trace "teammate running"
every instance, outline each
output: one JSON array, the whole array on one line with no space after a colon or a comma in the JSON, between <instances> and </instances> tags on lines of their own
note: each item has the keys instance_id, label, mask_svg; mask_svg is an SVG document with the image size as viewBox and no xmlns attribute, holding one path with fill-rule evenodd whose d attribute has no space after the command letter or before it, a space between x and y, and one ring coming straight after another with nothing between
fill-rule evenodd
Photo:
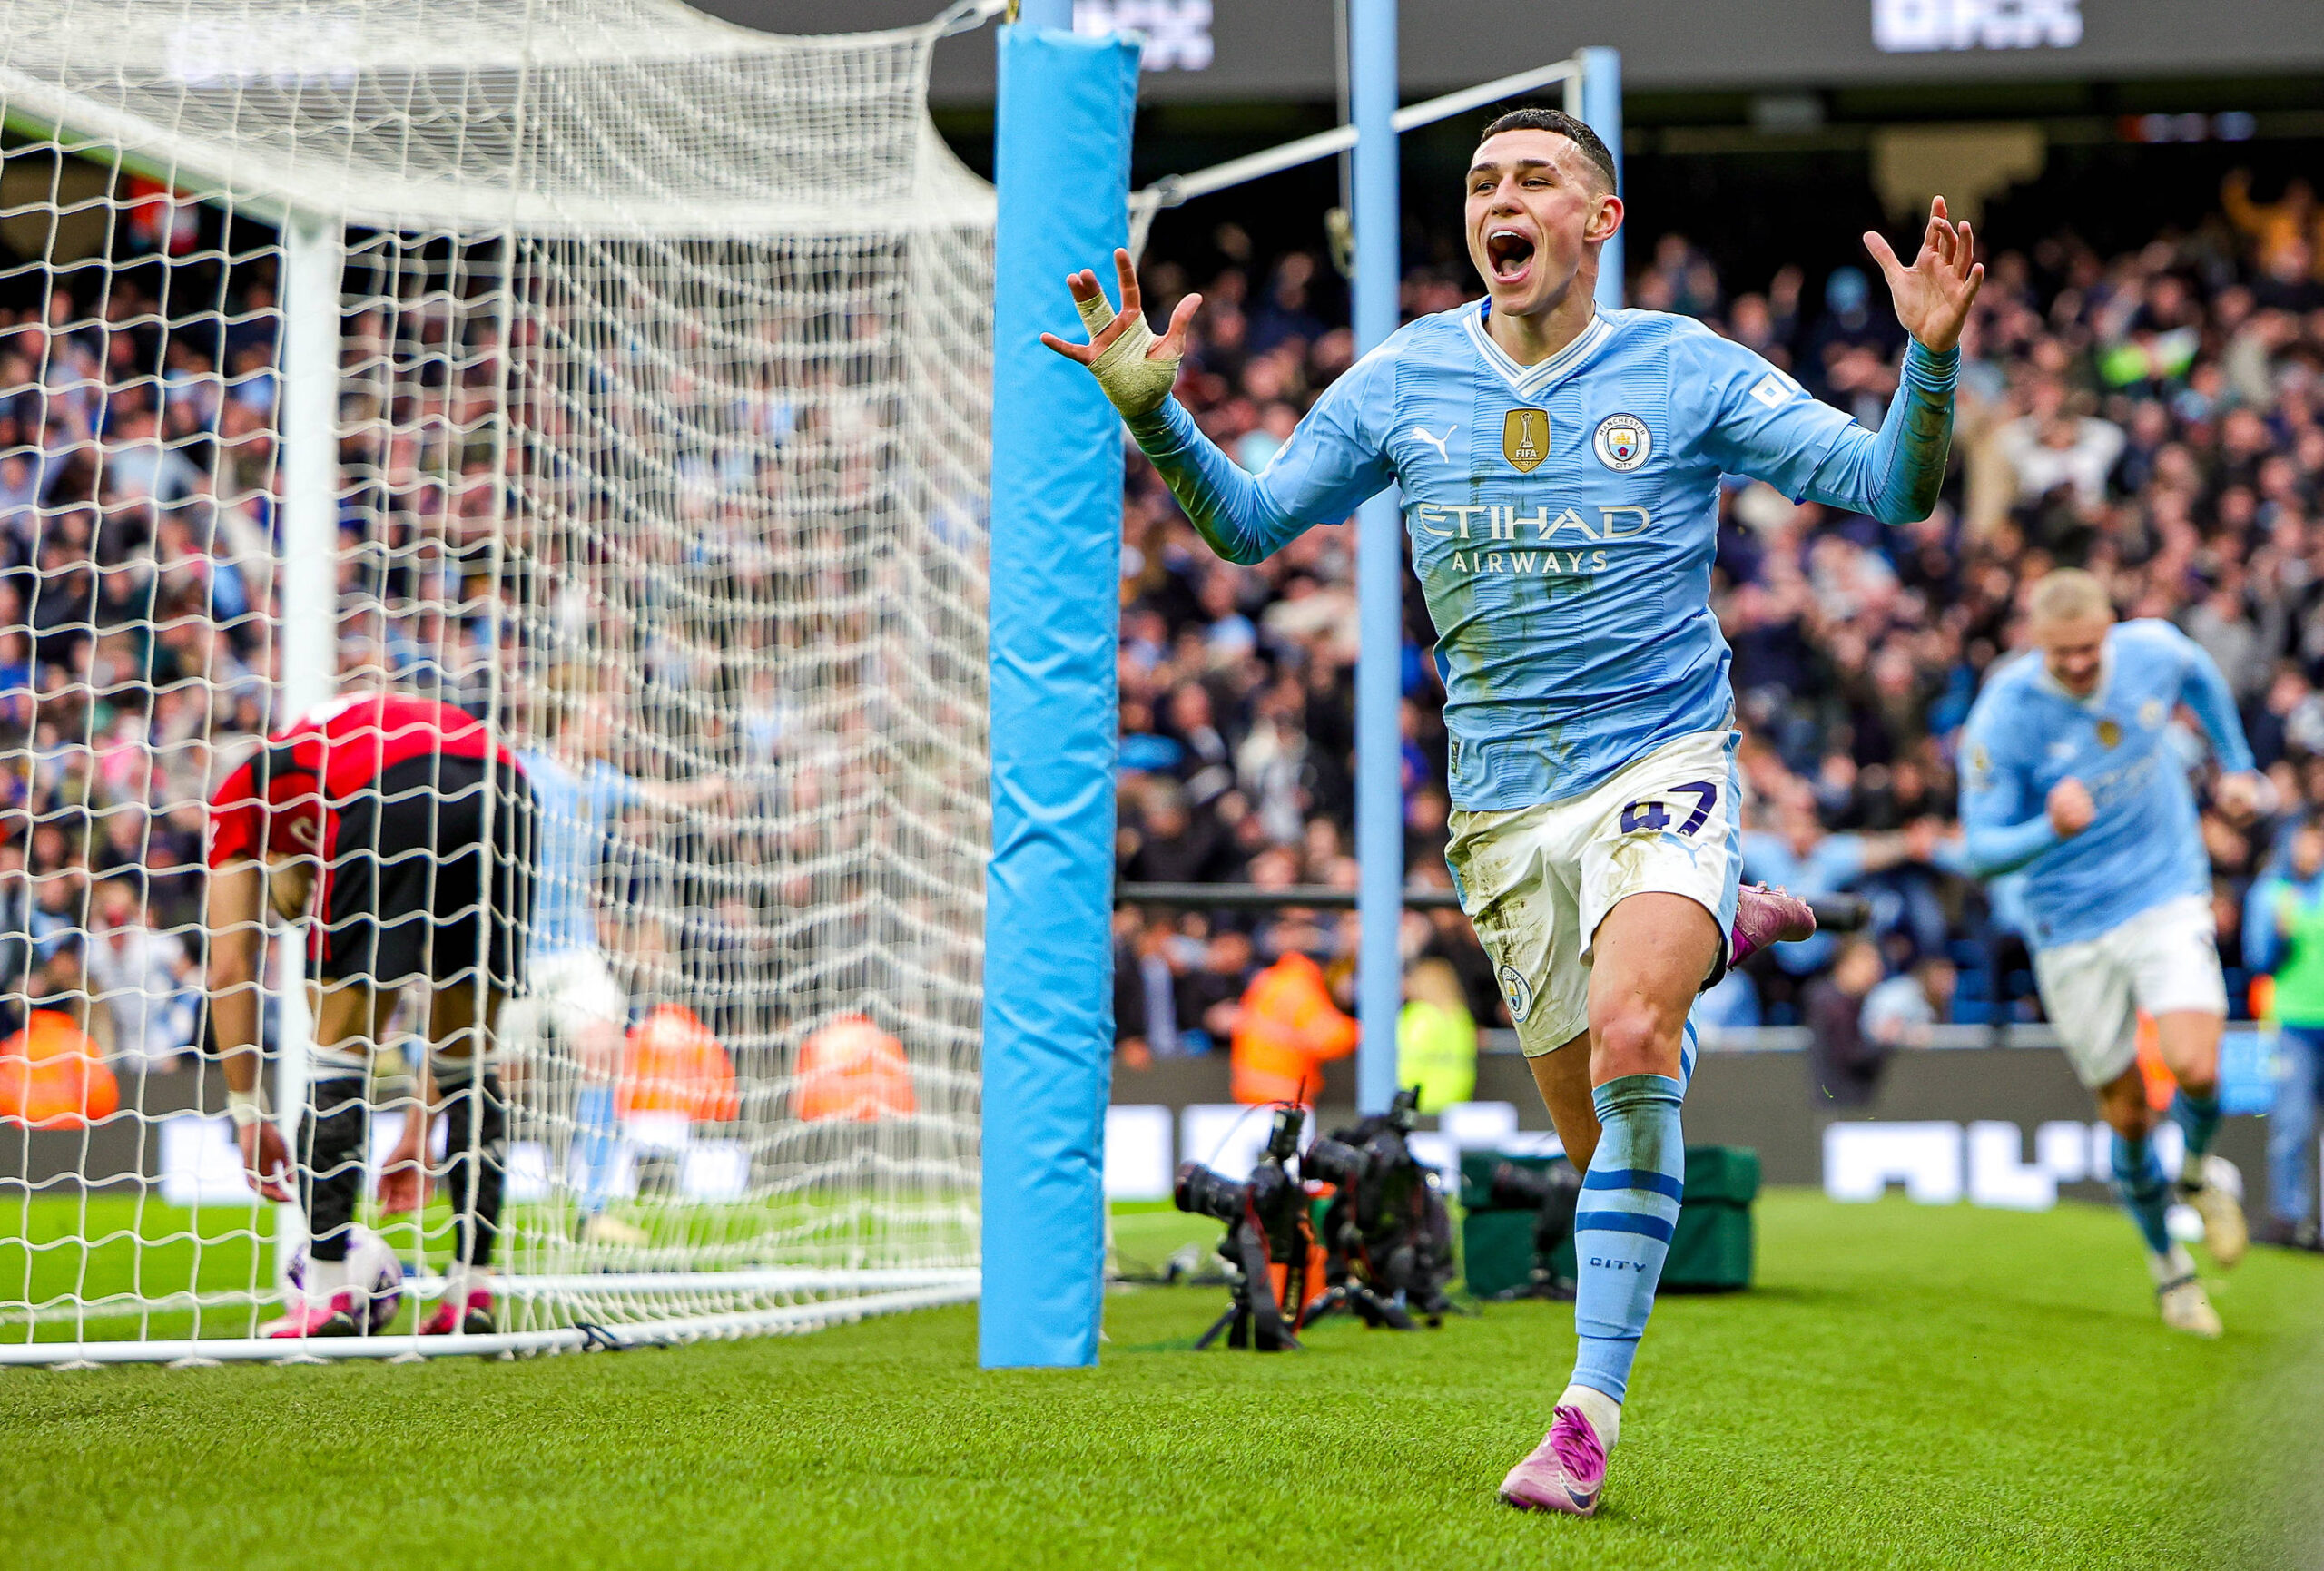
<instances>
[{"instance_id":1,"label":"teammate running","mask_svg":"<svg viewBox=\"0 0 2324 1571\"><path fill-rule=\"evenodd\" d=\"M455 1261L422 1334L488 1332L495 1327L487 1272L498 1228L505 1158L506 1107L487 1058L498 1007L523 983L532 885L533 798L522 772L474 717L433 701L378 692L344 697L310 712L230 775L212 798L206 920L212 1021L245 1164L262 1198L287 1202L292 1181L308 1222L310 1262L303 1299L260 1334L283 1338L360 1335L367 1327L345 1265L367 1148L369 1054L379 1041L404 982L426 981L428 1054L419 1097L380 1183L383 1210L414 1211L425 1201L430 1116L448 1124L446 1180L455 1213ZM277 1126L266 1118L261 1087L260 992L266 906L287 922L311 918L307 985L315 1049L295 1164Z\"/></svg>"},{"instance_id":2,"label":"teammate running","mask_svg":"<svg viewBox=\"0 0 2324 1571\"><path fill-rule=\"evenodd\" d=\"M621 1144L615 1097L630 1004L599 946L596 905L607 840L619 815L639 806L668 812L716 800L733 790L726 777L710 774L674 785L635 780L611 761L615 738L610 705L598 694L555 697L546 742L517 756L538 802L537 884L526 997L512 1001L501 1022L500 1041L507 1056L532 1069L551 1065L552 1039L564 1045L573 1075L572 1119L581 1178L578 1204L585 1242L634 1246L649 1242L645 1230L606 1213ZM561 1102L562 1085L549 1094Z\"/></svg>"},{"instance_id":3,"label":"teammate running","mask_svg":"<svg viewBox=\"0 0 2324 1571\"><path fill-rule=\"evenodd\" d=\"M2185 1134L2180 1192L2202 1217L2207 1245L2219 1265L2233 1266L2249 1243L2244 1217L2208 1150L2220 1121L2216 1071L2227 997L2215 944L2209 867L2191 791L2168 729L2182 702L2195 712L2224 771L2218 797L2231 811L2253 809L2263 793L2229 686L2208 653L2167 623L2147 619L2115 625L2112 606L2096 577L2071 568L2048 574L2032 594L2032 635L2040 653L2008 663L1988 681L1967 722L1960 811L1973 869L1987 879L2024 867L2037 987L2069 1060L2112 1130L2113 1184L2145 1242L2165 1324L2211 1338L2222 1330L2187 1252L2165 1230L2169 1191L2151 1138L2157 1123L2135 1056L2139 1012L2154 1016L2159 1054L2179 1084L2167 1114Z\"/></svg>"},{"instance_id":4,"label":"teammate running","mask_svg":"<svg viewBox=\"0 0 2324 1571\"><path fill-rule=\"evenodd\" d=\"M1446 681L1453 832L1448 856L1565 1149L1587 1172L1577 1230L1579 1358L1546 1438L1501 1485L1510 1505L1588 1516L1597 1508L1634 1358L1674 1229L1684 1168L1679 1108L1695 1056L1685 1016L1699 988L1759 946L1814 930L1804 902L1738 889L1739 839L1728 653L1709 604L1720 474L1754 475L1786 492L1902 524L1929 514L1945 469L1959 332L1982 276L1968 234L1936 204L1910 267L1868 234L1912 342L1896 400L1876 436L1813 398L1765 359L1684 317L1593 306L1601 249L1623 221L1611 156L1593 131L1566 114L1529 108L1488 126L1466 175L1465 238L1489 299L1407 324L1327 389L1258 477L1240 471L1168 396L1199 297L1182 301L1158 342L1145 321L1130 258L1116 253L1124 308L1117 316L1089 271L1069 280L1092 342L1043 341L1090 368L1206 540L1227 560L1250 564L1396 482Z\"/></svg>"}]
</instances>

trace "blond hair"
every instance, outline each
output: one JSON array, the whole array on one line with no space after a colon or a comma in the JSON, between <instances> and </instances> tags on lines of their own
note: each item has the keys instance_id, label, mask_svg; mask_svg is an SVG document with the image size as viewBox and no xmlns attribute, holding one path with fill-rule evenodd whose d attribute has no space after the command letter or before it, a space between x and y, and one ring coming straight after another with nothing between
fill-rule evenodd
<instances>
[{"instance_id":1,"label":"blond hair","mask_svg":"<svg viewBox=\"0 0 2324 1571\"><path fill-rule=\"evenodd\" d=\"M2030 611L2034 623L2053 623L2095 616L2112 621L2113 614L2112 603L2102 583L2094 574L2079 568L2057 568L2035 583L2030 600Z\"/></svg>"}]
</instances>

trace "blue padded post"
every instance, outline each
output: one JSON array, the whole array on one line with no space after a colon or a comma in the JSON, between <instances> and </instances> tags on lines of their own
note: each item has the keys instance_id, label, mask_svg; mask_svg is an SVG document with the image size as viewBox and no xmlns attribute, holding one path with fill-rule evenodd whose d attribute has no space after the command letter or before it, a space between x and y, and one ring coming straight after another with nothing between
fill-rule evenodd
<instances>
[{"instance_id":1,"label":"blue padded post","mask_svg":"<svg viewBox=\"0 0 2324 1571\"><path fill-rule=\"evenodd\" d=\"M1357 568L1360 637L1357 678L1356 819L1361 938L1357 977L1360 1036L1357 1095L1360 1112L1385 1113L1397 1087L1397 1023L1402 1005L1398 932L1402 913L1404 851L1400 720L1403 638L1403 522L1395 496L1387 492L1365 501L1358 514ZM1359 353L1377 348L1399 325L1400 221L1399 140L1393 123L1398 97L1397 0L1352 0L1349 15L1351 112L1359 136L1354 161L1353 198L1355 257L1353 321Z\"/></svg>"},{"instance_id":2,"label":"blue padded post","mask_svg":"<svg viewBox=\"0 0 2324 1571\"><path fill-rule=\"evenodd\" d=\"M1623 164L1623 129L1620 57L1620 51L1608 47L1590 47L1577 52L1582 71L1581 117L1606 143L1615 161L1619 195ZM1624 231L1619 231L1602 248L1595 298L1601 309L1622 309L1625 300Z\"/></svg>"},{"instance_id":3,"label":"blue padded post","mask_svg":"<svg viewBox=\"0 0 2324 1571\"><path fill-rule=\"evenodd\" d=\"M979 1360L985 1368L1095 1364L1103 1290L1103 1132L1113 1049L1110 934L1118 722L1116 682L1123 473L1120 422L1088 373L1039 344L1042 329L1078 339L1084 333L1064 280L1072 270L1093 266L1112 290L1111 250L1126 243L1128 157L1139 61L1135 44L1020 25L1000 30L990 638L992 849L987 881L982 1098L982 1276Z\"/></svg>"}]
</instances>

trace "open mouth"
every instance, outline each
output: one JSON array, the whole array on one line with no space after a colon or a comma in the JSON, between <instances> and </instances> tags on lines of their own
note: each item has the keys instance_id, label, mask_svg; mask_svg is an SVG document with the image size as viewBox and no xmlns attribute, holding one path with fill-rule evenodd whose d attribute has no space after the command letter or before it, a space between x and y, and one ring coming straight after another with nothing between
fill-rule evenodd
<instances>
[{"instance_id":1,"label":"open mouth","mask_svg":"<svg viewBox=\"0 0 2324 1571\"><path fill-rule=\"evenodd\" d=\"M1486 254L1494 280L1506 284L1521 280L1527 273L1536 247L1531 238L1512 229L1501 228L1492 231L1487 237Z\"/></svg>"}]
</instances>

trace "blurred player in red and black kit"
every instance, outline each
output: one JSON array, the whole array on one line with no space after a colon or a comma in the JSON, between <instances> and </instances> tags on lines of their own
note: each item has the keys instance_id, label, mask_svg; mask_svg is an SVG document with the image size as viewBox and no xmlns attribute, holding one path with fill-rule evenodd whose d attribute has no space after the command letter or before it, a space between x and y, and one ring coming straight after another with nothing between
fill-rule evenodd
<instances>
[{"instance_id":1,"label":"blurred player in red and black kit","mask_svg":"<svg viewBox=\"0 0 2324 1571\"><path fill-rule=\"evenodd\" d=\"M430 1115L448 1125L444 1175L456 1216L456 1260L422 1335L494 1329L488 1272L502 1201L507 1108L487 1056L499 1006L524 984L534 878L536 811L532 790L517 760L471 715L429 700L376 691L346 696L309 712L234 771L212 797L207 914L211 1016L244 1163L263 1197L287 1201L294 1180L311 1238L304 1299L261 1334L278 1337L357 1335L365 1329L363 1301L345 1265L367 1148L369 1064L405 983L425 981L428 1052L419 1103L380 1179L382 1210L413 1211L426 1201ZM307 981L316 1048L295 1163L261 1103L260 1028L265 907L288 922L311 918Z\"/></svg>"}]
</instances>

